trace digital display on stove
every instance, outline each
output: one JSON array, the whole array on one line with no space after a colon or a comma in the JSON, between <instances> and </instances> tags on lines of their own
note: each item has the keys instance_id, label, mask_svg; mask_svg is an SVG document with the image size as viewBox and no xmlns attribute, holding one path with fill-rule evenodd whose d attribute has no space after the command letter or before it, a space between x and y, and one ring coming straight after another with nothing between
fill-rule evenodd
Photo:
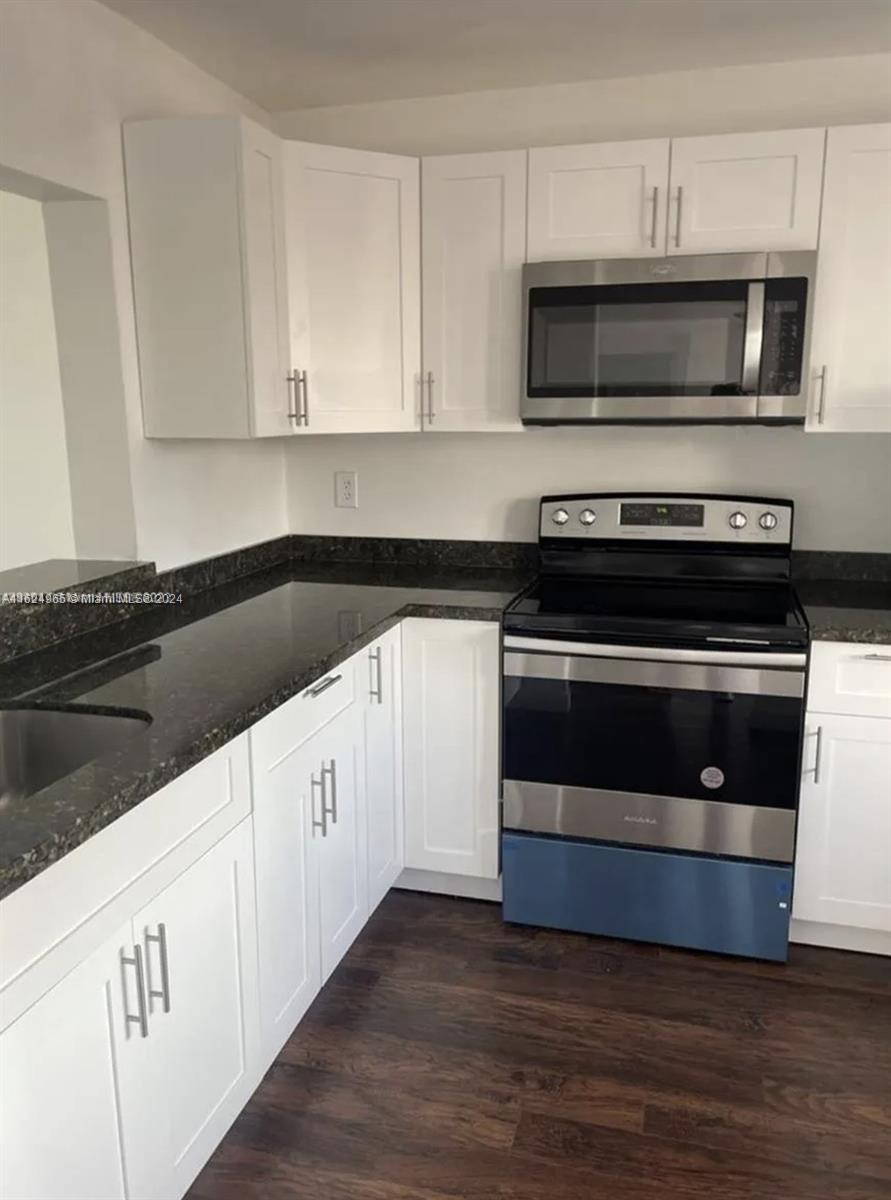
<instances>
[{"instance_id":1,"label":"digital display on stove","mask_svg":"<svg viewBox=\"0 0 891 1200\"><path fill-rule=\"evenodd\" d=\"M684 503L623 503L620 507L620 526L691 527L702 528L704 524L704 505Z\"/></svg>"}]
</instances>

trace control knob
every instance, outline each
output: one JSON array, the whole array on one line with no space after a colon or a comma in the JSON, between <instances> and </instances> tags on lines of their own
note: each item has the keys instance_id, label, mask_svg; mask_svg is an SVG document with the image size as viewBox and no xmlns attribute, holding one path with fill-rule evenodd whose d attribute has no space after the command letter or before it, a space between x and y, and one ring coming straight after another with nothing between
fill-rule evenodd
<instances>
[{"instance_id":1,"label":"control knob","mask_svg":"<svg viewBox=\"0 0 891 1200\"><path fill-rule=\"evenodd\" d=\"M746 514L741 511L734 511L729 518L729 524L732 529L737 530L742 530L747 525L748 521Z\"/></svg>"},{"instance_id":2,"label":"control knob","mask_svg":"<svg viewBox=\"0 0 891 1200\"><path fill-rule=\"evenodd\" d=\"M593 510L586 508L579 513L579 520L582 525L587 526L592 526L596 520L596 514Z\"/></svg>"},{"instance_id":3,"label":"control knob","mask_svg":"<svg viewBox=\"0 0 891 1200\"><path fill-rule=\"evenodd\" d=\"M777 515L770 511L763 512L759 519L759 525L763 530L768 531L775 529L778 523Z\"/></svg>"},{"instance_id":4,"label":"control knob","mask_svg":"<svg viewBox=\"0 0 891 1200\"><path fill-rule=\"evenodd\" d=\"M569 519L569 514L564 508L557 508L552 514L551 519L553 523L559 526L565 525Z\"/></svg>"}]
</instances>

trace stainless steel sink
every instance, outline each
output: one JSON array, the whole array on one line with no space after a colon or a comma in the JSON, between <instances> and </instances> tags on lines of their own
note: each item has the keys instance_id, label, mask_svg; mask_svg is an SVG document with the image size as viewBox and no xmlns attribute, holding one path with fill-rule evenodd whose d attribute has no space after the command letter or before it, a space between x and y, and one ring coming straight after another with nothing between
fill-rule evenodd
<instances>
[{"instance_id":1,"label":"stainless steel sink","mask_svg":"<svg viewBox=\"0 0 891 1200\"><path fill-rule=\"evenodd\" d=\"M30 796L88 763L117 748L136 734L146 729L150 721L150 717L110 712L14 707L0 709L0 808L14 800Z\"/></svg>"}]
</instances>

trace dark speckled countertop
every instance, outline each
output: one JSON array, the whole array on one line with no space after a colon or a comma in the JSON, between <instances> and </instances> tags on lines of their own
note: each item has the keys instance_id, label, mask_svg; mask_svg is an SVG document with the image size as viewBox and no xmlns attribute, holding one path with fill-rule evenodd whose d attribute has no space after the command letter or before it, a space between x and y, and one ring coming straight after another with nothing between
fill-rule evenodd
<instances>
[{"instance_id":1,"label":"dark speckled countertop","mask_svg":"<svg viewBox=\"0 0 891 1200\"><path fill-rule=\"evenodd\" d=\"M290 562L191 597L180 605L145 613L0 667L0 697L53 707L62 704L125 708L149 715L153 722L119 748L23 801L10 803L0 814L0 897L8 894L239 733L406 616L499 620L505 606L531 575L513 571Z\"/></svg>"},{"instance_id":2,"label":"dark speckled countertop","mask_svg":"<svg viewBox=\"0 0 891 1200\"><path fill-rule=\"evenodd\" d=\"M891 644L891 582L876 582L853 580L802 580L797 582L796 587L810 626L812 639L829 641Z\"/></svg>"}]
</instances>

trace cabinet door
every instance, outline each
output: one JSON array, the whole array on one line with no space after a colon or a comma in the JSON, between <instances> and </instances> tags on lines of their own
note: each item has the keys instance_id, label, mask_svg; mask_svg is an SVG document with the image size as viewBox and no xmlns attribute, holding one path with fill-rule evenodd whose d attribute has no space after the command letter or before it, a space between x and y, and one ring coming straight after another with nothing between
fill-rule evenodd
<instances>
[{"instance_id":1,"label":"cabinet door","mask_svg":"<svg viewBox=\"0 0 891 1200\"><path fill-rule=\"evenodd\" d=\"M148 1018L147 1054L140 1070L126 1070L121 1077L125 1155L133 1200L183 1195L250 1095L259 1061L254 889L250 822L245 820L134 917L134 935L144 957ZM125 1120L129 1101L139 1096L151 1119L133 1127Z\"/></svg>"},{"instance_id":2,"label":"cabinet door","mask_svg":"<svg viewBox=\"0 0 891 1200\"><path fill-rule=\"evenodd\" d=\"M668 223L668 254L735 251L814 250L817 245L825 132L822 128L673 139L671 143L671 200Z\"/></svg>"},{"instance_id":3,"label":"cabinet door","mask_svg":"<svg viewBox=\"0 0 891 1200\"><path fill-rule=\"evenodd\" d=\"M418 159L294 142L286 144L286 192L292 363L304 380L299 400L304 415L299 432L407 431L419 427L420 366L419 166Z\"/></svg>"},{"instance_id":4,"label":"cabinet door","mask_svg":"<svg viewBox=\"0 0 891 1200\"><path fill-rule=\"evenodd\" d=\"M289 333L286 256L284 226L284 191L281 141L274 135L254 123L242 122L241 127L241 175L242 197L241 211L246 327L249 345L248 365L251 403L252 432L256 437L294 433L297 425L289 415L293 410L293 385L289 385Z\"/></svg>"},{"instance_id":5,"label":"cabinet door","mask_svg":"<svg viewBox=\"0 0 891 1200\"><path fill-rule=\"evenodd\" d=\"M133 955L130 923L84 961L0 1035L0 1195L5 1200L122 1200L130 1195L119 1132L121 1116L116 1078L116 1057L122 1032L123 1010L121 951Z\"/></svg>"},{"instance_id":6,"label":"cabinet door","mask_svg":"<svg viewBox=\"0 0 891 1200\"><path fill-rule=\"evenodd\" d=\"M830 128L828 136L811 354L814 373L810 397L808 429L891 432L891 228L891 124Z\"/></svg>"},{"instance_id":7,"label":"cabinet door","mask_svg":"<svg viewBox=\"0 0 891 1200\"><path fill-rule=\"evenodd\" d=\"M364 702L364 797L367 816L367 867L369 912L375 908L401 873L404 863L402 695L401 630L399 625L379 639L363 653L367 664L367 690Z\"/></svg>"},{"instance_id":8,"label":"cabinet door","mask_svg":"<svg viewBox=\"0 0 891 1200\"><path fill-rule=\"evenodd\" d=\"M430 619L410 619L403 622L403 698L404 702L406 867L484 878L498 878L500 631L497 623Z\"/></svg>"},{"instance_id":9,"label":"cabinet door","mask_svg":"<svg viewBox=\"0 0 891 1200\"><path fill-rule=\"evenodd\" d=\"M316 843L318 854L322 980L326 980L361 930L367 918L368 910L365 815L360 806L357 772L361 740L359 729L360 714L356 711L344 715L313 740L308 749L313 781L317 780L324 812L324 835Z\"/></svg>"},{"instance_id":10,"label":"cabinet door","mask_svg":"<svg viewBox=\"0 0 891 1200\"><path fill-rule=\"evenodd\" d=\"M588 258L658 257L664 255L669 153L668 138L546 148L529 150L527 260L531 261Z\"/></svg>"},{"instance_id":11,"label":"cabinet door","mask_svg":"<svg viewBox=\"0 0 891 1200\"><path fill-rule=\"evenodd\" d=\"M793 910L793 916L802 920L891 932L891 866L888 859L891 842L891 721L881 719L808 713L803 786L801 790Z\"/></svg>"},{"instance_id":12,"label":"cabinet door","mask_svg":"<svg viewBox=\"0 0 891 1200\"><path fill-rule=\"evenodd\" d=\"M268 718L251 731L258 936L262 1040L264 1058L268 1061L278 1052L308 1008L321 987L317 861L317 840L321 837L322 821L320 794L311 789L310 753L315 764L314 738L299 750L284 740L287 730Z\"/></svg>"},{"instance_id":13,"label":"cabinet door","mask_svg":"<svg viewBox=\"0 0 891 1200\"><path fill-rule=\"evenodd\" d=\"M526 154L524 150L427 158L423 160L423 187L422 232L424 423L428 430L519 429L521 334L521 274L526 242Z\"/></svg>"}]
</instances>

